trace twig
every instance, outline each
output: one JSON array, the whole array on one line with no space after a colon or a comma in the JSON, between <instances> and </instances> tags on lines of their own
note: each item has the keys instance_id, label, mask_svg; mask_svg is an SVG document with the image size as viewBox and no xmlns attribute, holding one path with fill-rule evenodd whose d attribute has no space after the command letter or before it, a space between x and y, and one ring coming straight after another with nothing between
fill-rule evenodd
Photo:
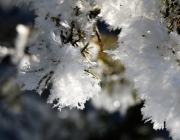
<instances>
[{"instance_id":1,"label":"twig","mask_svg":"<svg viewBox=\"0 0 180 140\"><path fill-rule=\"evenodd\" d=\"M98 39L98 43L100 47L102 53L104 49L104 45L102 41L101 36L98 29L97 25L95 25L94 29L95 27L95 32Z\"/></svg>"},{"instance_id":2,"label":"twig","mask_svg":"<svg viewBox=\"0 0 180 140\"><path fill-rule=\"evenodd\" d=\"M90 43L91 42L88 42L81 51L82 54L86 49Z\"/></svg>"},{"instance_id":3,"label":"twig","mask_svg":"<svg viewBox=\"0 0 180 140\"><path fill-rule=\"evenodd\" d=\"M98 76L93 73L88 69L87 70L83 70L86 72L92 75L93 75L94 78L99 79L100 79Z\"/></svg>"}]
</instances>

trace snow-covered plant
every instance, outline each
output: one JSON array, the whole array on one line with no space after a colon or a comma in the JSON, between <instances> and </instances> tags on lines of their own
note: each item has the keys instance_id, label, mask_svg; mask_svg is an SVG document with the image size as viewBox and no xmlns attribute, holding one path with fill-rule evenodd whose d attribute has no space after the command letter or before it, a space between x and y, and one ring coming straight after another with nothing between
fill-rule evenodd
<instances>
[{"instance_id":1,"label":"snow-covered plant","mask_svg":"<svg viewBox=\"0 0 180 140\"><path fill-rule=\"evenodd\" d=\"M122 22L121 17L116 18L110 17L106 17L106 22L110 24L114 24L116 27L119 20L119 27L123 28L119 38L119 47L114 51L109 51L110 54L115 54L114 58L120 59L125 64L126 68L126 75L131 78L133 78L135 83L135 87L138 91L138 95L145 100L145 104L142 110L145 119L151 120L154 124L154 129L160 129L165 127L164 125L165 123L167 129L171 132L171 136L175 139L180 139L180 123L179 119L180 117L180 113L178 108L180 104L179 103L180 96L179 91L179 83L180 85L179 76L180 72L179 61L179 46L180 48L179 35L179 1L168 1L150 0L152 1L145 0L141 1L137 0L132 2L128 0L128 3L122 5L123 9L128 4L129 11L128 9L128 14L119 7L119 10L115 11L112 11L112 15L122 14L124 16L124 20ZM117 7L114 2L109 2L112 7ZM114 19L116 24L109 22ZM106 10L109 8L107 6Z\"/></svg>"},{"instance_id":2,"label":"snow-covered plant","mask_svg":"<svg viewBox=\"0 0 180 140\"><path fill-rule=\"evenodd\" d=\"M151 120L154 124L155 129L167 128L174 139L180 139L180 113L179 109L180 103L180 90L179 86L180 82L180 54L180 1L178 0L90 0L15 0L14 3L20 6L23 2L30 5L36 11L37 17L35 20L35 28L39 29L41 33L38 38L36 45L30 48L30 53L36 55L36 61L26 65L21 74L17 80L23 89L33 90L34 89L41 94L51 80L53 86L48 101L50 103L56 102L55 106L60 109L66 106L83 109L86 101L101 91L99 85L100 79L89 70L96 64L89 60L89 45L92 36L97 36L99 45L101 52L103 49L103 44L97 29L96 24L99 17L109 25L109 29L114 29L121 28L121 32L118 38L119 48L107 51L108 55L113 55L113 58L119 59L125 64L126 70L126 76L134 80L138 95L145 100L145 104L142 110L145 119Z\"/></svg>"},{"instance_id":3,"label":"snow-covered plant","mask_svg":"<svg viewBox=\"0 0 180 140\"><path fill-rule=\"evenodd\" d=\"M99 83L100 81L98 77L91 73L90 68L96 64L92 62L87 58L88 50L88 46L90 42L91 36L96 35L100 38L96 25L97 20L100 9L91 4L87 1L72 1L74 0L60 1L54 0L50 2L48 1L32 1L25 1L28 2L32 2L32 6L35 10L38 16L35 21L35 28L38 28L41 32L38 38L36 45L31 47L28 51L36 56L36 61L26 65L17 80L22 89L31 90L35 89L39 94L47 87L48 83L52 82L53 86L48 101L50 103L56 102L55 106L56 106L60 109L64 107L69 106L70 108L75 107L82 109L84 108L84 103L95 95L97 95L100 90ZM104 46L100 45L101 49Z\"/></svg>"}]
</instances>

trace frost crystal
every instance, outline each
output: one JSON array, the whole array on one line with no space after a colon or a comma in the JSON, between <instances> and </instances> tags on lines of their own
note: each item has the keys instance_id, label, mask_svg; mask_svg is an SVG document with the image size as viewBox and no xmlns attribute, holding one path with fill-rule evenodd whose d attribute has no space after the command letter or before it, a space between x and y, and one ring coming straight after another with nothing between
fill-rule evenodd
<instances>
[{"instance_id":1,"label":"frost crystal","mask_svg":"<svg viewBox=\"0 0 180 140\"><path fill-rule=\"evenodd\" d=\"M164 128L164 121L166 124L166 128L170 130L171 136L175 139L180 139L180 134L179 132L180 128L180 124L179 117L180 119L179 103L180 97L179 90L180 78L179 80L180 70L179 64L180 54L180 44L178 32L174 29L179 28L175 21L178 16L175 12L172 19L172 14L166 15L163 10L168 11L164 7L168 7L168 3L159 2L155 0L151 2L144 0L138 10L139 11L144 11L140 16L137 14L131 18L127 18L118 26L123 28L121 33L120 33L118 42L120 47L113 51L106 51L110 54L114 54L114 58L122 60L126 67L126 75L134 80L138 95L145 100L145 104L142 110L145 119L151 120L154 124L154 129L159 129ZM147 6L152 7L152 9L146 9ZM161 11L158 14L158 9Z\"/></svg>"},{"instance_id":2,"label":"frost crystal","mask_svg":"<svg viewBox=\"0 0 180 140\"><path fill-rule=\"evenodd\" d=\"M46 0L44 1L39 0L39 1L30 0L25 2L27 3L31 2L33 9L34 7L38 16L35 21L35 28L38 28L41 32L38 38L36 45L30 48L29 52L36 56L36 60L25 66L20 75L17 79L18 84L20 85L22 90L31 90L35 89L40 95L48 85L51 81L52 85L51 94L48 99L48 103L55 103L54 107L58 107L61 111L61 108L68 106L71 108L76 107L79 109L84 109L84 103L91 98L96 95L101 91L99 84L100 80L91 74L89 69L95 64L89 62L87 57L86 51L91 37L94 32L94 27L97 20L96 15L92 17L93 7L86 1L79 1L69 0L65 1L61 0L60 1L54 0L50 2ZM21 1L18 1L18 5L21 5Z\"/></svg>"}]
</instances>

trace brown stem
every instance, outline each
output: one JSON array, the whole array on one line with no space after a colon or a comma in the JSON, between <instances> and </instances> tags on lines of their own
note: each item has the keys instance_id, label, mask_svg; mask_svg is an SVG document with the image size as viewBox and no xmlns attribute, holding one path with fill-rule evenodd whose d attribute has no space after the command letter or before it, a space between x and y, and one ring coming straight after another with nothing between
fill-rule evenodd
<instances>
[{"instance_id":1,"label":"brown stem","mask_svg":"<svg viewBox=\"0 0 180 140\"><path fill-rule=\"evenodd\" d=\"M98 39L98 43L100 47L101 51L102 53L104 49L104 45L102 41L101 36L98 29L97 25L95 25L95 32Z\"/></svg>"}]
</instances>

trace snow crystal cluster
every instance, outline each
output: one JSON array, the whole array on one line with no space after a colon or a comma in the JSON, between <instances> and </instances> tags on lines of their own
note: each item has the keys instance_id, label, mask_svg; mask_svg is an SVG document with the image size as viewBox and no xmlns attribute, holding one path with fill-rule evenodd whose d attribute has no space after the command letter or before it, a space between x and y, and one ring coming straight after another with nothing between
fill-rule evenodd
<instances>
[{"instance_id":1,"label":"snow crystal cluster","mask_svg":"<svg viewBox=\"0 0 180 140\"><path fill-rule=\"evenodd\" d=\"M121 59L126 68L126 75L134 80L138 95L145 100L145 104L142 110L143 115L144 119L151 120L154 124L154 129L160 129L166 127L170 132L171 136L175 139L180 139L180 132L179 134L180 127L180 110L179 112L180 100L179 87L180 81L179 77L180 73L180 69L179 65L180 55L179 26L179 1L174 1L169 0L161 1L156 0L148 1L146 0L142 1L138 1L128 2L129 13L123 13L124 18L122 22L121 17L117 17L115 20L120 21L118 28L122 28L122 32L120 33L118 41L120 47L113 51L106 51L110 54L114 54L114 59ZM112 22L108 23L115 18L111 18L105 20L110 26ZM124 12L120 10L115 14ZM116 23L115 28L117 26L117 22L113 21ZM135 2L136 2L136 6L133 6ZM113 5L113 2L110 3Z\"/></svg>"},{"instance_id":2,"label":"snow crystal cluster","mask_svg":"<svg viewBox=\"0 0 180 140\"><path fill-rule=\"evenodd\" d=\"M113 55L113 59L120 59L126 67L126 76L134 80L138 96L145 100L145 104L142 110L145 119L150 120L154 123L154 129L160 129L166 127L170 132L173 139L180 139L180 113L179 109L180 103L180 77L180 42L179 38L180 30L180 2L176 0L99 0L47 0L15 0L15 4L20 5L23 3L30 4L32 9L36 11L37 17L35 21L35 27L42 31L38 38L36 45L30 48L30 53L36 55L36 61L27 65L22 72L17 81L21 85L22 89L35 90L40 93L47 87L48 83L52 82L53 86L48 101L50 103L56 102L55 106L58 106L60 109L66 106L84 109L84 103L95 95L100 92L99 80L95 75L91 73L90 69L95 64L89 60L87 56L88 52L88 46L92 36L97 34L102 51L100 38L97 33L95 25L99 17L109 25L109 29L113 30L118 28L122 30L118 38L119 48L107 51L108 55Z\"/></svg>"},{"instance_id":3,"label":"snow crystal cluster","mask_svg":"<svg viewBox=\"0 0 180 140\"><path fill-rule=\"evenodd\" d=\"M65 1L61 0L61 1L54 0L50 2L38 0L40 1L29 0L25 4L31 3L32 9L33 7L38 17L35 20L35 27L41 32L37 40L37 42L34 46L30 47L29 52L30 53L36 56L36 60L25 66L20 75L17 79L17 83L20 85L23 90L36 90L40 95L50 82L52 83L51 95L49 96L48 103L54 103L54 106L60 109L67 106L71 108L76 107L79 109L84 109L84 103L91 98L96 95L101 91L99 84L100 80L96 77L90 72L90 68L96 64L88 60L87 56L88 49L88 45L90 41L91 36L95 34L94 28L97 21L97 16L99 13L99 9L96 8L87 1L77 1L69 0ZM18 5L22 5L24 1L16 1Z\"/></svg>"}]
</instances>

